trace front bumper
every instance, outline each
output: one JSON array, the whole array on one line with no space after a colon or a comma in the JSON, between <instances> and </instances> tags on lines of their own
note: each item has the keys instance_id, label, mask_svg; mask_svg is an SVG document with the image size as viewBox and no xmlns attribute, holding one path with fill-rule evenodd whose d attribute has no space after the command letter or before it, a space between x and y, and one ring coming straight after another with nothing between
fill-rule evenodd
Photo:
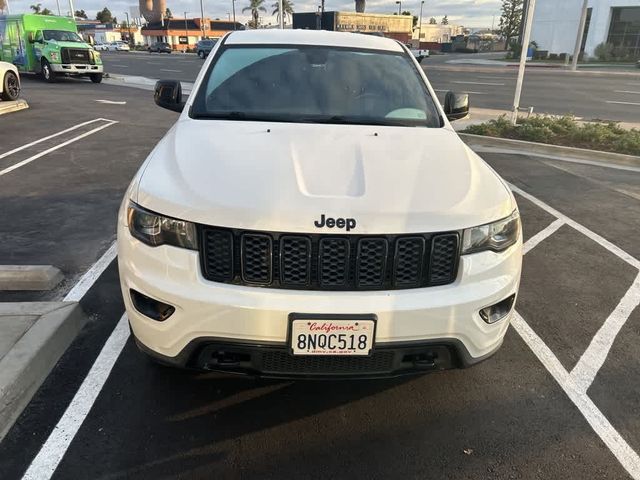
<instances>
[{"instance_id":1,"label":"front bumper","mask_svg":"<svg viewBox=\"0 0 640 480\"><path fill-rule=\"evenodd\" d=\"M50 64L52 71L57 73L78 74L90 74L103 73L103 65L81 64Z\"/></svg>"},{"instance_id":2,"label":"front bumper","mask_svg":"<svg viewBox=\"0 0 640 480\"><path fill-rule=\"evenodd\" d=\"M125 219L121 217L118 223L118 251L120 278L126 310L134 335L144 350L164 362L181 366L215 367L212 362L193 358L211 344L220 351L231 347L240 354L249 355L249 361L224 370L236 370L245 373L275 373L265 371L261 350L254 356L255 347L287 351L288 317L291 312L321 314L375 314L377 318L374 352L397 349L391 362L393 368L373 373L383 375L400 373L408 368L402 361L406 345L443 345L452 352L451 360L439 361L443 368L467 366L485 358L497 350L501 344L509 322L509 316L489 326L479 315L479 310L502 300L517 292L521 268L522 246L521 241L503 253L484 252L461 257L457 279L449 285L408 290L341 292L285 290L223 284L205 280L201 274L198 252L169 246L150 247L133 238L128 231ZM152 320L134 308L130 295L131 289L175 307L175 312L163 322Z\"/></svg>"}]
</instances>

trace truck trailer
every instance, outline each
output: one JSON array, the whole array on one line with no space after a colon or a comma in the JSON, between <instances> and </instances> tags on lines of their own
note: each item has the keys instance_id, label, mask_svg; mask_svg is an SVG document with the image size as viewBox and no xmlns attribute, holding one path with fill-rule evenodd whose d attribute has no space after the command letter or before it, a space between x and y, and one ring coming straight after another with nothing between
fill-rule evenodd
<instances>
[{"instance_id":1,"label":"truck trailer","mask_svg":"<svg viewBox=\"0 0 640 480\"><path fill-rule=\"evenodd\" d=\"M103 65L99 54L78 35L75 20L67 17L27 14L0 16L0 60L12 63L22 72L41 74L46 81L53 82L61 75L88 76L95 84L102 81Z\"/></svg>"}]
</instances>

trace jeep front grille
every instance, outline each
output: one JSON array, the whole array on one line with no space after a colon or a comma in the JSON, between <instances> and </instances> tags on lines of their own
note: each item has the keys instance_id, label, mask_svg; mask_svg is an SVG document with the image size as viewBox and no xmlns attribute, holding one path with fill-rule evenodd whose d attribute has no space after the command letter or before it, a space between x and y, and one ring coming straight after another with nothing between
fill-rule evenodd
<instances>
[{"instance_id":1,"label":"jeep front grille","mask_svg":"<svg viewBox=\"0 0 640 480\"><path fill-rule=\"evenodd\" d=\"M250 285L275 288L318 290L383 290L417 288L453 283L457 274L460 244L458 232L403 235L350 235L340 236L320 234L293 234L274 232L235 230L199 225L199 248L203 276L208 280L239 285Z\"/></svg>"}]
</instances>

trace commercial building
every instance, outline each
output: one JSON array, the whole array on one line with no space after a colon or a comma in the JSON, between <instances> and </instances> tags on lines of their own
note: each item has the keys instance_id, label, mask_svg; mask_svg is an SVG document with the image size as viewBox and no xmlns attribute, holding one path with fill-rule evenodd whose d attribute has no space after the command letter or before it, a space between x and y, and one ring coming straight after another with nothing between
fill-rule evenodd
<instances>
[{"instance_id":1,"label":"commercial building","mask_svg":"<svg viewBox=\"0 0 640 480\"><path fill-rule=\"evenodd\" d=\"M194 48L198 40L206 37L213 38L221 37L227 32L235 30L243 30L245 27L239 22L211 20L205 17L203 24L200 18L184 19L178 19L174 18L156 22L151 22L141 28L141 32L145 46L158 41L169 43L174 50L185 50L190 48Z\"/></svg>"},{"instance_id":2,"label":"commercial building","mask_svg":"<svg viewBox=\"0 0 640 480\"><path fill-rule=\"evenodd\" d=\"M76 18L76 22L78 31L84 39L94 44L103 43L109 43L119 41L129 42L130 38L132 44L141 45L145 42L138 26L132 23L129 27L122 28L119 26L111 23L105 24L95 20L80 19Z\"/></svg>"},{"instance_id":3,"label":"commercial building","mask_svg":"<svg viewBox=\"0 0 640 480\"><path fill-rule=\"evenodd\" d=\"M640 57L640 0L589 0L587 22L585 26L585 33L582 45L582 50L588 56L594 56L594 52L597 46L602 43L609 43L632 56ZM536 41L541 49L553 54L573 53L578 31L582 8L583 0L537 0L533 23L531 39Z\"/></svg>"},{"instance_id":4,"label":"commercial building","mask_svg":"<svg viewBox=\"0 0 640 480\"><path fill-rule=\"evenodd\" d=\"M338 31L368 33L373 33L396 39L405 43L410 41L412 34L413 17L406 15L391 15L330 11L322 14L314 12L293 14L293 29L320 29L332 31Z\"/></svg>"},{"instance_id":5,"label":"commercial building","mask_svg":"<svg viewBox=\"0 0 640 480\"><path fill-rule=\"evenodd\" d=\"M437 43L449 43L455 37L466 33L464 27L460 25L447 25L423 23L421 26L417 25L413 30L412 40L419 40L420 42Z\"/></svg>"}]
</instances>

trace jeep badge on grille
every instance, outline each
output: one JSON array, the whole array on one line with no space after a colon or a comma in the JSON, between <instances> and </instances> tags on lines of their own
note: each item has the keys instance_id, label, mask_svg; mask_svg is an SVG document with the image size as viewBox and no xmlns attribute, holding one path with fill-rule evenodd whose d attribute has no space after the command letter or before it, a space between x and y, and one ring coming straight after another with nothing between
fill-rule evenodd
<instances>
[{"instance_id":1,"label":"jeep badge on grille","mask_svg":"<svg viewBox=\"0 0 640 480\"><path fill-rule=\"evenodd\" d=\"M314 225L318 228L323 228L323 227L345 229L349 231L356 228L356 220L353 218L338 218L326 217L325 214L321 214L321 216L319 220L314 221Z\"/></svg>"}]
</instances>

